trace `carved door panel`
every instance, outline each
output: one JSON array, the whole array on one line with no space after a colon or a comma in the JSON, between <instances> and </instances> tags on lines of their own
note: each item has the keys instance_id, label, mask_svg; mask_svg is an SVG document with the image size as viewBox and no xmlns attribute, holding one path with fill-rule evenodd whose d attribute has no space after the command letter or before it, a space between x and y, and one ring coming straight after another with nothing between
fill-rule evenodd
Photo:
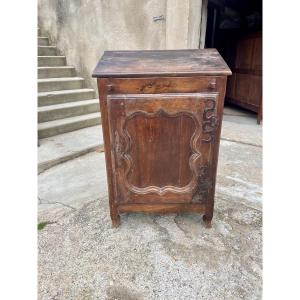
<instances>
[{"instance_id":1,"label":"carved door panel","mask_svg":"<svg viewBox=\"0 0 300 300\"><path fill-rule=\"evenodd\" d=\"M212 177L210 165L212 161L215 131L219 123L216 110L218 98L218 93L192 93L188 94L142 94L108 95L107 101L108 105L109 123L112 146L112 165L114 174L115 198L118 203L180 203L201 202L206 200L208 192L212 185Z\"/></svg>"}]
</instances>

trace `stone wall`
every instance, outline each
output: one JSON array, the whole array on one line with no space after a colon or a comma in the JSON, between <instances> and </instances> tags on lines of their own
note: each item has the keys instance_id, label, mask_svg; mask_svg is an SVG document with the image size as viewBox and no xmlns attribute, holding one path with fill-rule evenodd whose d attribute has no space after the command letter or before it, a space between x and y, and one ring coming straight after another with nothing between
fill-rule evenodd
<instances>
[{"instance_id":1,"label":"stone wall","mask_svg":"<svg viewBox=\"0 0 300 300\"><path fill-rule=\"evenodd\" d=\"M125 50L198 48L200 35L201 11L202 0L84 0L38 0L38 13L39 25L43 34L48 35L52 43L58 47L67 58L67 63L75 66L80 75L86 79L88 86L96 88L96 81L90 77L93 69L105 50ZM153 17L162 15L166 20L153 21Z\"/></svg>"}]
</instances>

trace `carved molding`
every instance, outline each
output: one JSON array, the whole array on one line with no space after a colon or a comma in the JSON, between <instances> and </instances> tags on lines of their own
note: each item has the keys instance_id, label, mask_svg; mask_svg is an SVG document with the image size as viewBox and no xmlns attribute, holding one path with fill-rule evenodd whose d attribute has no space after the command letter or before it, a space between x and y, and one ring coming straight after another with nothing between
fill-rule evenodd
<instances>
[{"instance_id":1,"label":"carved molding","mask_svg":"<svg viewBox=\"0 0 300 300\"><path fill-rule=\"evenodd\" d=\"M193 203L201 203L205 202L208 198L208 194L209 190L212 186L212 181L209 174L209 167L207 166L201 166L200 169L199 176L198 174L197 188L194 193L192 200Z\"/></svg>"},{"instance_id":2,"label":"carved molding","mask_svg":"<svg viewBox=\"0 0 300 300\"><path fill-rule=\"evenodd\" d=\"M217 128L219 124L219 120L216 114L216 102L215 98L209 98L205 99L205 106L203 114L203 122L202 120L203 132L206 138L202 138L202 142L207 143L213 142L215 138L215 133Z\"/></svg>"},{"instance_id":3,"label":"carved molding","mask_svg":"<svg viewBox=\"0 0 300 300\"><path fill-rule=\"evenodd\" d=\"M126 165L124 177L123 179L126 186L130 191L137 194L141 194L156 193L159 195L163 195L168 192L177 193L189 193L197 188L198 183L198 179L201 171L201 165L199 168L199 163L198 161L202 155L197 146L197 142L201 134L201 128L200 123L198 117L190 112L185 112L185 111L174 113L168 113L162 109L159 110L153 113L142 111L137 111L127 116L123 122L122 128L123 128L121 135L124 142L124 147L120 146L116 146L116 153L120 159L123 159ZM183 115L190 117L195 123L195 130L191 137L190 144L192 152L189 161L189 165L192 172L192 179L186 186L180 187L173 186L169 185L161 187L155 186L149 186L142 188L133 185L128 182L128 175L134 163L130 154L130 152L132 145L132 140L129 133L127 129L127 125L128 121L138 115L142 115L146 118L154 118L160 116L165 116L173 118ZM120 143L120 136L118 140Z\"/></svg>"},{"instance_id":4,"label":"carved molding","mask_svg":"<svg viewBox=\"0 0 300 300\"><path fill-rule=\"evenodd\" d=\"M117 131L115 131L114 134L115 135L114 140L114 149L116 160L117 165L120 166L121 164L123 152L122 154L122 144L120 140L120 137Z\"/></svg>"},{"instance_id":5,"label":"carved molding","mask_svg":"<svg viewBox=\"0 0 300 300\"><path fill-rule=\"evenodd\" d=\"M162 92L164 90L168 90L171 86L171 82L165 82L161 83L156 81L151 81L144 84L140 87L139 91L144 93L147 92L153 92L158 91Z\"/></svg>"}]
</instances>

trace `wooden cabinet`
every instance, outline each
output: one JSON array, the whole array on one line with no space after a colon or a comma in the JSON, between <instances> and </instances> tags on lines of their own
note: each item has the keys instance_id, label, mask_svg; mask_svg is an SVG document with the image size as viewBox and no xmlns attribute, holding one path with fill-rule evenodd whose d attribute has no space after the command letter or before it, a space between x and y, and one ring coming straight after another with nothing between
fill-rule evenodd
<instances>
[{"instance_id":1,"label":"wooden cabinet","mask_svg":"<svg viewBox=\"0 0 300 300\"><path fill-rule=\"evenodd\" d=\"M200 50L140 51L109 51L104 53L93 74L98 82L109 191L109 198L111 218L114 226L118 226L121 213L140 211L150 213L185 212L203 212L205 224L209 227L213 214L215 182L226 80L231 73L224 61L215 49Z\"/></svg>"},{"instance_id":2,"label":"wooden cabinet","mask_svg":"<svg viewBox=\"0 0 300 300\"><path fill-rule=\"evenodd\" d=\"M261 33L256 33L248 34L239 39L235 47L235 56L232 68L233 75L229 78L226 96L227 101L258 113L257 122L260 123L262 116L262 37Z\"/></svg>"}]
</instances>

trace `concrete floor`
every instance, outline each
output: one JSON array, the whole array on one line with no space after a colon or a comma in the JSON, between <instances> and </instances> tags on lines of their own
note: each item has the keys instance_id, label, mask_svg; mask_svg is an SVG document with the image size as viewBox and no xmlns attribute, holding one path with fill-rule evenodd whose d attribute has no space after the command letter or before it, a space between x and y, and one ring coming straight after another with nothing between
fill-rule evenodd
<instances>
[{"instance_id":1,"label":"concrete floor","mask_svg":"<svg viewBox=\"0 0 300 300\"><path fill-rule=\"evenodd\" d=\"M146 215L137 213L122 215L120 228L113 229L110 222L106 181L104 154L95 152L80 157L48 169L39 175L39 222L50 222L38 232L39 248L39 299L116 299L120 300L143 299L261 299L262 287L262 190L261 175L262 169L261 126L256 125L255 116L231 108L225 110L221 141L213 224L212 228L208 230L203 227L201 216L197 214Z\"/></svg>"}]
</instances>

